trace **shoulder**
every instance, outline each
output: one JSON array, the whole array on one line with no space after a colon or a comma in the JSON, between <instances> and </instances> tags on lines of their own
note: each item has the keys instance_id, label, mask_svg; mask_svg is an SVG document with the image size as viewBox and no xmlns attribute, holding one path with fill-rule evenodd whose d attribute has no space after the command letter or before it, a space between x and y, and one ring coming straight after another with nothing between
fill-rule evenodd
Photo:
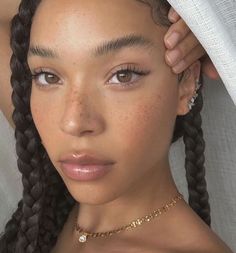
<instances>
[{"instance_id":1,"label":"shoulder","mask_svg":"<svg viewBox=\"0 0 236 253\"><path fill-rule=\"evenodd\" d=\"M172 220L172 224L176 224L175 225L172 231L173 250L168 251L165 253L233 253L233 252L211 227L210 227L187 205L182 208L180 215L177 214L174 220Z\"/></svg>"},{"instance_id":2,"label":"shoulder","mask_svg":"<svg viewBox=\"0 0 236 253\"><path fill-rule=\"evenodd\" d=\"M156 227L157 233L150 233L147 241L147 245L152 246L152 250L144 252L169 253L234 253L213 230L186 204L183 203L176 209L174 214L166 214L166 218L160 219L159 224L162 228L161 230ZM153 232L155 229L153 227Z\"/></svg>"},{"instance_id":3,"label":"shoulder","mask_svg":"<svg viewBox=\"0 0 236 253\"><path fill-rule=\"evenodd\" d=\"M179 251L175 251L177 250L166 252L167 253L233 253L233 251L226 246L224 245L216 245L212 247L213 246L207 247L207 246L205 247L201 245L200 247L200 245L197 247L193 246L190 248L185 250Z\"/></svg>"},{"instance_id":4,"label":"shoulder","mask_svg":"<svg viewBox=\"0 0 236 253\"><path fill-rule=\"evenodd\" d=\"M197 242L197 243L193 241L188 245L181 248L182 247L167 249L163 251L162 251L158 249L155 251L151 251L154 253L154 252L159 253L234 253L223 241L219 239L212 241L211 240L207 241L208 240L203 239L201 243ZM188 240L189 239L185 240L188 241Z\"/></svg>"}]
</instances>

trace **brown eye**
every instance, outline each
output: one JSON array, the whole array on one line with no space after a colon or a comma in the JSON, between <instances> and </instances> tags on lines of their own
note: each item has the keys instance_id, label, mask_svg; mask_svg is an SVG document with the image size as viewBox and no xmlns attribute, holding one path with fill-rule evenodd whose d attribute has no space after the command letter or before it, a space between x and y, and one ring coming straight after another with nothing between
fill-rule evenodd
<instances>
[{"instance_id":1,"label":"brown eye","mask_svg":"<svg viewBox=\"0 0 236 253\"><path fill-rule=\"evenodd\" d=\"M41 73L37 73L33 75L32 76L32 77L35 81L36 85L42 86L46 86L53 85L61 83L61 82L60 78L56 75L52 73L46 72L39 72Z\"/></svg>"},{"instance_id":2,"label":"brown eye","mask_svg":"<svg viewBox=\"0 0 236 253\"><path fill-rule=\"evenodd\" d=\"M117 84L123 87L134 86L142 77L143 76L147 75L151 72L149 71L145 71L140 69L139 67L131 65L129 65L124 68L125 69L121 69L115 72L113 72L112 77L109 79L108 83L113 85Z\"/></svg>"},{"instance_id":3,"label":"brown eye","mask_svg":"<svg viewBox=\"0 0 236 253\"><path fill-rule=\"evenodd\" d=\"M131 82L133 73L129 71L125 70L126 71L121 71L117 73L117 80L120 82Z\"/></svg>"},{"instance_id":4,"label":"brown eye","mask_svg":"<svg viewBox=\"0 0 236 253\"><path fill-rule=\"evenodd\" d=\"M45 80L46 82L51 84L56 83L60 80L59 79L56 75L48 73L43 74L45 75Z\"/></svg>"}]
</instances>

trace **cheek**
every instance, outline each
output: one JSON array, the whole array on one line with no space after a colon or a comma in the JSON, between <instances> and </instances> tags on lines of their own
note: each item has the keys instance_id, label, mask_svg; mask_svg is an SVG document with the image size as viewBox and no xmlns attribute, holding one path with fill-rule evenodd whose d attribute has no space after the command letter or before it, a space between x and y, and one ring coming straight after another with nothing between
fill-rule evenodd
<instances>
[{"instance_id":1,"label":"cheek","mask_svg":"<svg viewBox=\"0 0 236 253\"><path fill-rule=\"evenodd\" d=\"M124 114L120 118L119 122L117 122L117 131L119 134L117 137L117 142L123 142L119 145L126 150L124 153L131 155L135 158L139 159L144 156L145 152L148 155L152 153L156 154L159 153L165 155L169 148L171 138L176 115L172 105L168 102L169 98L162 95L154 95L156 96L141 99L139 104L137 104Z\"/></svg>"},{"instance_id":2,"label":"cheek","mask_svg":"<svg viewBox=\"0 0 236 253\"><path fill-rule=\"evenodd\" d=\"M44 111L41 106L41 105L34 100L31 99L31 111L33 119L34 122L37 129L40 134L43 129L43 125L44 126L46 121L45 118L45 113L42 112Z\"/></svg>"},{"instance_id":3,"label":"cheek","mask_svg":"<svg viewBox=\"0 0 236 253\"><path fill-rule=\"evenodd\" d=\"M36 127L41 138L44 142L46 144L51 141L50 140L52 135L53 128L53 124L55 113L53 107L46 101L42 101L42 97L36 95L36 94L31 96L30 107L31 105L31 111L34 123Z\"/></svg>"}]
</instances>

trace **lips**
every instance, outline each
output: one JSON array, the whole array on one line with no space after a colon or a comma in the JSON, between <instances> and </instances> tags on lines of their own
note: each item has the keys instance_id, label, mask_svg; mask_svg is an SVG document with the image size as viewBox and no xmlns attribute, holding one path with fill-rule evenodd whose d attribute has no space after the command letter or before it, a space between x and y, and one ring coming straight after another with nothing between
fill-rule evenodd
<instances>
[{"instance_id":1,"label":"lips","mask_svg":"<svg viewBox=\"0 0 236 253\"><path fill-rule=\"evenodd\" d=\"M60 162L73 164L88 165L102 165L113 164L114 162L114 161L102 158L103 157L96 155L98 156L87 154L89 153L80 153L82 154L74 153L70 153L72 154L67 154L62 156L59 161Z\"/></svg>"},{"instance_id":2,"label":"lips","mask_svg":"<svg viewBox=\"0 0 236 253\"><path fill-rule=\"evenodd\" d=\"M111 170L112 166L115 162L113 161L97 155L93 155L86 153L80 154L76 153L67 154L61 157L59 161L60 162L60 166L65 175L71 179L76 180L83 181L94 180L100 178L105 175Z\"/></svg>"}]
</instances>

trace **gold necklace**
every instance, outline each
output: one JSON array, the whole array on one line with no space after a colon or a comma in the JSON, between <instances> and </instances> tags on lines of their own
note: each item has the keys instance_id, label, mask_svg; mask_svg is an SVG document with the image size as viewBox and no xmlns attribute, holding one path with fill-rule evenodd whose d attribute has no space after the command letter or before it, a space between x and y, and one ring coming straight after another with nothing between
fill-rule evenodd
<instances>
[{"instance_id":1,"label":"gold necklace","mask_svg":"<svg viewBox=\"0 0 236 253\"><path fill-rule=\"evenodd\" d=\"M117 229L105 232L97 232L95 233L83 230L77 223L78 217L78 209L77 211L77 215L75 225L75 229L76 233L79 233L79 242L83 243L87 241L88 237L107 237L120 232L126 230L132 229L142 225L144 222L148 222L152 220L152 219L161 215L161 214L166 212L173 206L178 202L176 201L183 199L183 194L179 193L174 197L173 196L172 201L158 209L153 211L151 214L142 217L135 220L131 222L127 225L125 225Z\"/></svg>"}]
</instances>

